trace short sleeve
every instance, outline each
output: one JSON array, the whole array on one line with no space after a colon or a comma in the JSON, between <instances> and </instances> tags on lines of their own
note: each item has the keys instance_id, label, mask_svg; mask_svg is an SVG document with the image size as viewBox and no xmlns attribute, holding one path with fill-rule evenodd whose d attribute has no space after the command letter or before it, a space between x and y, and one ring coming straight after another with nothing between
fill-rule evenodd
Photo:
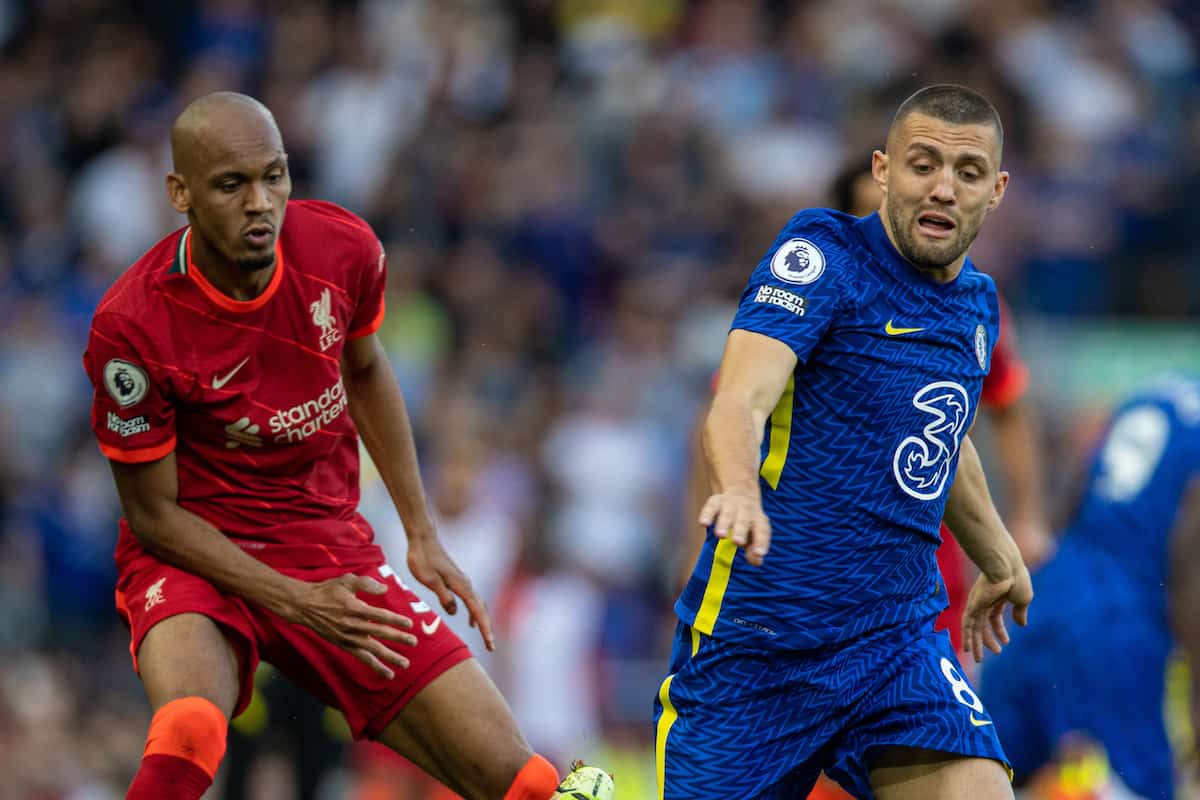
<instances>
[{"instance_id":1,"label":"short sleeve","mask_svg":"<svg viewBox=\"0 0 1200 800\"><path fill-rule=\"evenodd\" d=\"M759 333L787 344L801 362L805 361L844 306L844 252L829 234L825 226L812 223L806 213L800 213L785 227L754 271L742 296L731 328Z\"/></svg>"},{"instance_id":2,"label":"short sleeve","mask_svg":"<svg viewBox=\"0 0 1200 800\"><path fill-rule=\"evenodd\" d=\"M176 441L174 408L168 397L168 390L161 366L147 358L148 347L133 344L139 338L123 324L123 317L113 314L99 314L93 322L83 363L94 388L91 415L91 425L102 453L111 460L128 463L141 463L160 459L174 450Z\"/></svg>"},{"instance_id":3,"label":"short sleeve","mask_svg":"<svg viewBox=\"0 0 1200 800\"><path fill-rule=\"evenodd\" d=\"M374 239L367 258L359 271L359 290L356 299L356 305L349 329L348 338L353 339L369 335L377 331L383 321L385 312L386 266L386 256L382 244L378 239Z\"/></svg>"},{"instance_id":4,"label":"short sleeve","mask_svg":"<svg viewBox=\"0 0 1200 800\"><path fill-rule=\"evenodd\" d=\"M992 353L989 373L985 376L982 389L982 402L992 409L1004 409L1019 400L1026 390L1029 382L1029 371L1020 356L1015 344L1015 336L1012 330L1011 315L1004 301L999 299L999 333Z\"/></svg>"}]
</instances>

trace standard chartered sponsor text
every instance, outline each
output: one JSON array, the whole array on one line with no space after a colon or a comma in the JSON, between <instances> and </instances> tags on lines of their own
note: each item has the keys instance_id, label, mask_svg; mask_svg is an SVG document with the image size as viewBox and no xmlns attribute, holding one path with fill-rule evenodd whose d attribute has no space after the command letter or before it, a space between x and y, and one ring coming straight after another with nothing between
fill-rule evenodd
<instances>
[{"instance_id":1,"label":"standard chartered sponsor text","mask_svg":"<svg viewBox=\"0 0 1200 800\"><path fill-rule=\"evenodd\" d=\"M300 442L337 419L347 409L347 399L341 378L328 387L316 397L288 409L280 409L270 418L268 423L276 443Z\"/></svg>"}]
</instances>

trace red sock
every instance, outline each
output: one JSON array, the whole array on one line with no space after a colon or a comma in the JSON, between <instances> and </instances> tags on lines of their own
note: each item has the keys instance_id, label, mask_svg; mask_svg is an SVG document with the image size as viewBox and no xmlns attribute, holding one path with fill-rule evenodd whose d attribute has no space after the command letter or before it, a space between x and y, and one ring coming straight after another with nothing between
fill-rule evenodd
<instances>
[{"instance_id":1,"label":"red sock","mask_svg":"<svg viewBox=\"0 0 1200 800\"><path fill-rule=\"evenodd\" d=\"M152 720L141 765L126 795L126 800L198 800L211 784L225 750L227 722L223 713L212 702L199 697L186 697L168 703L159 709Z\"/></svg>"},{"instance_id":2,"label":"red sock","mask_svg":"<svg viewBox=\"0 0 1200 800\"><path fill-rule=\"evenodd\" d=\"M144 757L126 796L126 800L161 800L168 798L183 800L198 800L212 783L213 778L197 765L179 756L156 754Z\"/></svg>"},{"instance_id":3,"label":"red sock","mask_svg":"<svg viewBox=\"0 0 1200 800\"><path fill-rule=\"evenodd\" d=\"M517 775L503 800L549 800L556 790L559 782L557 771L543 756L534 754Z\"/></svg>"}]
</instances>

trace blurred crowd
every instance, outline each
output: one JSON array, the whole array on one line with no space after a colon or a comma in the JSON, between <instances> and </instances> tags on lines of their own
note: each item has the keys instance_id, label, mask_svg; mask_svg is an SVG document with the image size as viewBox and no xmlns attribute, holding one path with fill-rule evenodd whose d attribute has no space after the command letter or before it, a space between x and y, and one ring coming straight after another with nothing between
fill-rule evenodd
<instances>
[{"instance_id":1,"label":"blurred crowd","mask_svg":"<svg viewBox=\"0 0 1200 800\"><path fill-rule=\"evenodd\" d=\"M0 800L103 800L119 797L140 756L147 713L112 604L116 495L88 428L90 390L79 362L92 309L107 286L152 243L184 222L164 201L168 126L189 99L220 88L250 92L274 110L288 150L295 196L332 199L368 219L384 243L389 259L388 316L380 332L408 401L441 533L497 617L501 649L485 661L535 745L560 763L578 755L616 765L623 798L639 798L649 782L650 702L666 658L680 536L691 535L682 502L688 428L702 407L743 280L796 208L829 204L830 182L845 163L865 163L901 99L924 84L963 82L989 95L1003 114L1011 189L972 254L997 279L1020 319L1038 317L1041 331L1099 315L1184 321L1200 312L1200 251L1188 231L1200 209L1200 5L1184 0L228 0L0 0L0 171L0 342L0 708ZM403 534L376 479L367 476L363 505L395 563L403 564ZM284 798L279 781L260 779L245 797ZM345 774L324 796L350 796ZM1072 457L1048 447L1051 463Z\"/></svg>"}]
</instances>

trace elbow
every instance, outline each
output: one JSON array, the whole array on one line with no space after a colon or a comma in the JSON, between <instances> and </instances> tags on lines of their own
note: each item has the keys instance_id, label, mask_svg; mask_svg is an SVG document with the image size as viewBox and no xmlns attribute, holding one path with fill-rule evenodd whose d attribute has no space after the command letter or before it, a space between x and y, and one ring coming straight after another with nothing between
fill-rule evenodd
<instances>
[{"instance_id":1,"label":"elbow","mask_svg":"<svg viewBox=\"0 0 1200 800\"><path fill-rule=\"evenodd\" d=\"M167 529L168 511L150 504L138 504L134 503L125 509L125 517L133 534L142 545L148 549L158 551L163 541L164 533Z\"/></svg>"}]
</instances>

